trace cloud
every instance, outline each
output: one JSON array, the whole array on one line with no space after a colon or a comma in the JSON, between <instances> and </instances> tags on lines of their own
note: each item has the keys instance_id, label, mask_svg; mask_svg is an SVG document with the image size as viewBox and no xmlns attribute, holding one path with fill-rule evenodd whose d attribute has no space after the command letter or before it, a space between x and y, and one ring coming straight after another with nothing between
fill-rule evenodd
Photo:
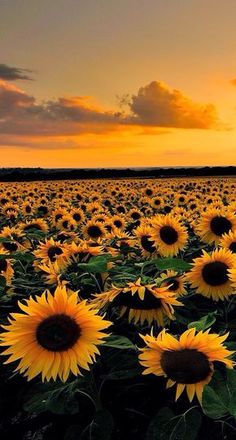
<instances>
[{"instance_id":1,"label":"cloud","mask_svg":"<svg viewBox=\"0 0 236 440\"><path fill-rule=\"evenodd\" d=\"M236 78L232 79L229 81L233 86L236 86Z\"/></svg>"},{"instance_id":2,"label":"cloud","mask_svg":"<svg viewBox=\"0 0 236 440\"><path fill-rule=\"evenodd\" d=\"M116 132L124 135L132 133L142 135L147 134L154 135L168 133L171 128L194 128L203 129L216 128L218 123L216 110L213 104L198 104L187 98L179 91L169 89L165 84L155 81L139 89L137 95L133 95L128 103L128 112L106 109L94 101L93 97L87 96L61 97L53 100L38 102L35 97L27 93L20 88L6 81L0 80L0 145L16 145L21 146L23 141L28 146L30 141L37 148L44 144L54 149L59 138L83 135L109 135ZM28 143L26 137L31 139Z\"/></svg>"},{"instance_id":3,"label":"cloud","mask_svg":"<svg viewBox=\"0 0 236 440\"><path fill-rule=\"evenodd\" d=\"M0 64L0 79L8 81L23 80L32 80L32 78L27 74L25 73L31 73L32 71L28 69L19 68L15 67L11 67L5 64Z\"/></svg>"},{"instance_id":4,"label":"cloud","mask_svg":"<svg viewBox=\"0 0 236 440\"><path fill-rule=\"evenodd\" d=\"M7 134L29 135L48 136L61 136L85 133L101 133L118 130L122 117L119 113L101 109L93 103L91 97L77 97L67 98L63 97L56 100L37 103L35 98L27 94L19 88L4 81L0 81L0 134Z\"/></svg>"},{"instance_id":5,"label":"cloud","mask_svg":"<svg viewBox=\"0 0 236 440\"><path fill-rule=\"evenodd\" d=\"M149 84L139 89L138 94L131 97L130 108L134 115L134 121L138 124L142 125L164 127L196 129L204 129L215 128L218 123L218 119L216 109L213 104L199 104L184 96L180 91L175 89L171 90L166 84L158 81L154 81Z\"/></svg>"}]
</instances>

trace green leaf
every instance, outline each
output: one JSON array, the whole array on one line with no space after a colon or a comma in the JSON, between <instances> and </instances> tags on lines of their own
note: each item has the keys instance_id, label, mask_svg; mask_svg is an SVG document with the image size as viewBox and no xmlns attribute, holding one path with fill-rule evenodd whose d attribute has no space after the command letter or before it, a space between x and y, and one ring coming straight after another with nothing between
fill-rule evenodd
<instances>
[{"instance_id":1,"label":"green leaf","mask_svg":"<svg viewBox=\"0 0 236 440\"><path fill-rule=\"evenodd\" d=\"M173 413L169 408L162 408L154 418L151 422L148 428L145 440L194 440L197 438L198 434L201 424L201 415L197 409L194 407L188 410L184 413L175 417Z\"/></svg>"},{"instance_id":2,"label":"green leaf","mask_svg":"<svg viewBox=\"0 0 236 440\"><path fill-rule=\"evenodd\" d=\"M79 405L76 396L76 385L77 381L64 385L62 384L40 384L35 386L31 388L30 393L23 407L25 411L32 412L39 414L45 411L49 411L56 414L74 414L78 413L79 409Z\"/></svg>"},{"instance_id":3,"label":"green leaf","mask_svg":"<svg viewBox=\"0 0 236 440\"><path fill-rule=\"evenodd\" d=\"M6 254L1 254L0 256L0 260L10 259L19 260L26 263L34 261L34 257L31 253L27 252L14 252L16 253Z\"/></svg>"},{"instance_id":4,"label":"green leaf","mask_svg":"<svg viewBox=\"0 0 236 440\"><path fill-rule=\"evenodd\" d=\"M112 433L114 424L112 415L111 414L108 410L104 409L105 410L100 410L95 413L95 416L93 420L86 431L84 429L84 433L79 437L79 440L108 440L112 439Z\"/></svg>"},{"instance_id":5,"label":"green leaf","mask_svg":"<svg viewBox=\"0 0 236 440\"><path fill-rule=\"evenodd\" d=\"M216 313L215 311L208 314L197 321L192 322L188 324L188 328L196 328L197 332L198 331L202 330L203 331L209 328L216 320Z\"/></svg>"},{"instance_id":6,"label":"green leaf","mask_svg":"<svg viewBox=\"0 0 236 440\"><path fill-rule=\"evenodd\" d=\"M90 259L88 263L80 263L79 262L78 267L82 269L86 272L93 273L99 273L106 272L107 270L107 266L108 258L105 256L97 256L90 258Z\"/></svg>"},{"instance_id":7,"label":"green leaf","mask_svg":"<svg viewBox=\"0 0 236 440\"><path fill-rule=\"evenodd\" d=\"M191 269L191 264L181 259L175 258L167 258L163 259L159 258L160 259L155 259L150 262L151 263L153 263L157 268L161 270L172 269L178 271L187 271Z\"/></svg>"},{"instance_id":8,"label":"green leaf","mask_svg":"<svg viewBox=\"0 0 236 440\"><path fill-rule=\"evenodd\" d=\"M105 344L102 345L104 346L111 347L121 349L131 349L136 350L136 348L134 344L126 337L112 334L113 335L108 336L108 337L106 340Z\"/></svg>"},{"instance_id":9,"label":"green leaf","mask_svg":"<svg viewBox=\"0 0 236 440\"><path fill-rule=\"evenodd\" d=\"M171 410L167 407L163 407L151 421L148 427L146 434L145 440L160 440L161 432L170 419L174 417L174 414L172 410Z\"/></svg>"},{"instance_id":10,"label":"green leaf","mask_svg":"<svg viewBox=\"0 0 236 440\"><path fill-rule=\"evenodd\" d=\"M226 374L224 375L218 372L215 372L212 379L210 383L204 387L203 394L203 402L202 400L203 411L207 416L213 419L217 419L229 415L236 417L236 371L232 369L228 369Z\"/></svg>"},{"instance_id":11,"label":"green leaf","mask_svg":"<svg viewBox=\"0 0 236 440\"><path fill-rule=\"evenodd\" d=\"M108 380L123 380L135 377L140 375L142 371L141 365L139 364L137 356L133 351L119 350L112 348L108 351L103 350L103 357L102 355L104 370L108 372L103 374L103 379Z\"/></svg>"},{"instance_id":12,"label":"green leaf","mask_svg":"<svg viewBox=\"0 0 236 440\"><path fill-rule=\"evenodd\" d=\"M5 289L6 285L6 278L4 276L0 275L0 287L1 289Z\"/></svg>"}]
</instances>

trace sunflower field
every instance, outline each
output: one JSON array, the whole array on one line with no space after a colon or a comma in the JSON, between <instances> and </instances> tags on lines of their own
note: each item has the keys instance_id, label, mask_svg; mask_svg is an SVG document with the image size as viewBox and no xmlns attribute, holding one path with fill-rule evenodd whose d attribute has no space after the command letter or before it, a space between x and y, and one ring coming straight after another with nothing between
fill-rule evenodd
<instances>
[{"instance_id":1,"label":"sunflower field","mask_svg":"<svg viewBox=\"0 0 236 440\"><path fill-rule=\"evenodd\" d=\"M155 440L236 439L236 182L234 178L194 178L51 181L8 183L0 183L0 439L24 440Z\"/></svg>"}]
</instances>

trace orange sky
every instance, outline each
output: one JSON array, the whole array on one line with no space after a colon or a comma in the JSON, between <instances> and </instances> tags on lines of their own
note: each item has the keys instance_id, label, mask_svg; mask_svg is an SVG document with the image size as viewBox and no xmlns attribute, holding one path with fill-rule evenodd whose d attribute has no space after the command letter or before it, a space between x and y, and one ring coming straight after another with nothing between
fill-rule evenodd
<instances>
[{"instance_id":1,"label":"orange sky","mask_svg":"<svg viewBox=\"0 0 236 440\"><path fill-rule=\"evenodd\" d=\"M235 1L201 0L166 0L121 0L115 3L108 0L79 2L75 0L41 1L24 0L20 3L16 0L9 0L0 4L0 27L1 31L0 48L0 166L84 167L214 165L236 165L236 58Z\"/></svg>"}]
</instances>

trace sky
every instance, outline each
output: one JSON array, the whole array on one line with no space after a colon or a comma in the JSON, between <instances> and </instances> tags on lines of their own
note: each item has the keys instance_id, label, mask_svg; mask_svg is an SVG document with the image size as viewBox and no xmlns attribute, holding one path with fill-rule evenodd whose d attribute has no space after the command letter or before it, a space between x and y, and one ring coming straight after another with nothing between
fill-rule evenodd
<instances>
[{"instance_id":1,"label":"sky","mask_svg":"<svg viewBox=\"0 0 236 440\"><path fill-rule=\"evenodd\" d=\"M103 167L236 165L236 1L230 0L56 0L0 0L0 167Z\"/></svg>"}]
</instances>

